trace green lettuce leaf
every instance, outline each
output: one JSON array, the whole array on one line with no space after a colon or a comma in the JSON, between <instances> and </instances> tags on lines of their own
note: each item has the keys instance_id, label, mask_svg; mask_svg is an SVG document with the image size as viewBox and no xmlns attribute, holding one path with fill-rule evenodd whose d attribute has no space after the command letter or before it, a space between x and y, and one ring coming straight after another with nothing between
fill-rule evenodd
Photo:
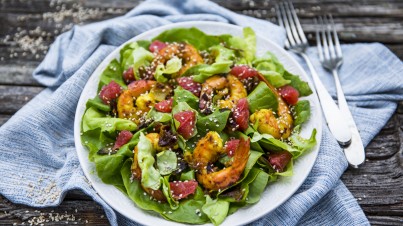
<instances>
[{"instance_id":1,"label":"green lettuce leaf","mask_svg":"<svg viewBox=\"0 0 403 226\"><path fill-rule=\"evenodd\" d=\"M256 168L252 168L251 172L248 174L248 178L251 177L254 179L248 184L248 192L246 200L246 203L252 204L257 202L259 201L261 196L265 189L270 175L262 170ZM244 180L247 181L247 179Z\"/></svg>"},{"instance_id":2,"label":"green lettuce leaf","mask_svg":"<svg viewBox=\"0 0 403 226\"><path fill-rule=\"evenodd\" d=\"M184 89L180 86L179 86L174 90L173 105L174 106L178 105L179 102L185 102L193 109L198 109L199 103L198 104L199 99L189 91Z\"/></svg>"},{"instance_id":3,"label":"green lettuce leaf","mask_svg":"<svg viewBox=\"0 0 403 226\"><path fill-rule=\"evenodd\" d=\"M278 101L275 94L274 94L264 82L260 82L256 88L249 94L247 98L250 112L254 113L258 110L263 109L273 109L273 111L277 111L278 105Z\"/></svg>"},{"instance_id":4,"label":"green lettuce leaf","mask_svg":"<svg viewBox=\"0 0 403 226\"><path fill-rule=\"evenodd\" d=\"M123 163L126 159L133 156L132 150L133 150L138 141L138 137L133 136L131 140L126 144L121 147L116 153L108 155L99 155L98 152L101 148L112 147L111 144L113 144L116 138L115 133L111 135L100 132L100 129L88 131L82 134L82 138L83 142L87 147L90 151L89 155L89 159L95 163L95 167L97 174L101 180L105 183L114 185L122 191L126 191L120 174L120 170Z\"/></svg>"},{"instance_id":5,"label":"green lettuce leaf","mask_svg":"<svg viewBox=\"0 0 403 226\"><path fill-rule=\"evenodd\" d=\"M273 71L277 72L282 75L284 74L285 70L283 66L275 55L269 51L267 51L264 55L257 58L253 61L253 66L255 67L257 67L263 63L262 70L263 68L268 71Z\"/></svg>"},{"instance_id":6,"label":"green lettuce leaf","mask_svg":"<svg viewBox=\"0 0 403 226\"><path fill-rule=\"evenodd\" d=\"M96 170L99 177L105 183L110 184L121 187L124 187L122 179L120 175L120 170L125 160L127 159L126 156L119 154L115 154L113 155L109 155L97 156L94 158L94 162L96 167Z\"/></svg>"},{"instance_id":7,"label":"green lettuce leaf","mask_svg":"<svg viewBox=\"0 0 403 226\"><path fill-rule=\"evenodd\" d=\"M259 142L260 145L266 149L275 151L286 150L292 154L294 159L298 158L302 154L316 145L316 129L314 129L311 134L310 138L306 139L302 137L297 133L292 134L289 139L291 143L291 145L285 142L279 140L268 134L262 134L255 132L252 137L251 142Z\"/></svg>"},{"instance_id":8,"label":"green lettuce leaf","mask_svg":"<svg viewBox=\"0 0 403 226\"><path fill-rule=\"evenodd\" d=\"M155 158L154 160L155 151L149 139L145 137L146 136L142 133L141 132L139 141L137 146L138 148L138 163L141 169L142 173L142 175L141 182L144 187L154 189L152 190L157 190L159 189L161 184L161 179L160 181L161 176L159 172L154 168Z\"/></svg>"},{"instance_id":9,"label":"green lettuce leaf","mask_svg":"<svg viewBox=\"0 0 403 226\"><path fill-rule=\"evenodd\" d=\"M286 170L282 172L276 172L274 173L275 175L289 177L293 175L293 160L291 160L286 166L285 170L286 168Z\"/></svg>"},{"instance_id":10,"label":"green lettuce leaf","mask_svg":"<svg viewBox=\"0 0 403 226\"><path fill-rule=\"evenodd\" d=\"M292 153L295 160L297 158L308 150L312 149L317 143L316 140L316 133L317 133L316 129L314 129L311 134L310 138L306 139L300 136L299 133L295 133L292 135L291 135L289 139L292 144L293 147L299 151Z\"/></svg>"},{"instance_id":11,"label":"green lettuce leaf","mask_svg":"<svg viewBox=\"0 0 403 226\"><path fill-rule=\"evenodd\" d=\"M182 60L176 57L175 57L168 60L165 67L163 64L159 64L156 69L154 76L157 81L162 83L166 83L168 80L168 78L163 75L171 75L177 72L181 69L182 65Z\"/></svg>"},{"instance_id":12,"label":"green lettuce leaf","mask_svg":"<svg viewBox=\"0 0 403 226\"><path fill-rule=\"evenodd\" d=\"M90 99L88 100L86 104L86 108L89 109L87 108L93 107L97 110L99 110L105 112L110 112L111 110L110 106L103 103L99 96L94 97L96 98Z\"/></svg>"},{"instance_id":13,"label":"green lettuce leaf","mask_svg":"<svg viewBox=\"0 0 403 226\"><path fill-rule=\"evenodd\" d=\"M307 96L308 96L313 93L309 86L307 82L301 80L299 76L295 75L292 74L287 71L285 71L283 77L286 79L291 81L290 85L297 89L300 95L300 97Z\"/></svg>"},{"instance_id":14,"label":"green lettuce leaf","mask_svg":"<svg viewBox=\"0 0 403 226\"><path fill-rule=\"evenodd\" d=\"M209 115L205 116L200 116L199 114L196 125L198 131L203 131L206 133L205 134L201 134L199 135L203 136L209 131L214 131L221 132L225 127L227 123L227 121L231 111L230 110L222 111L216 110L216 111Z\"/></svg>"},{"instance_id":15,"label":"green lettuce leaf","mask_svg":"<svg viewBox=\"0 0 403 226\"><path fill-rule=\"evenodd\" d=\"M233 63L233 59L235 58L235 54L234 50L229 49L221 45L219 45L211 47L211 53L214 57L215 55L215 60L213 64L205 66L199 66L197 71L193 77L193 80L200 83L204 82L207 78L213 75L218 74L227 73L231 70L230 66L231 67Z\"/></svg>"},{"instance_id":16,"label":"green lettuce leaf","mask_svg":"<svg viewBox=\"0 0 403 226\"><path fill-rule=\"evenodd\" d=\"M226 217L228 213L229 207L229 202L217 199L214 200L209 197L211 196L206 196L206 203L207 204L203 205L202 210L208 217L214 225L218 225L222 223Z\"/></svg>"},{"instance_id":17,"label":"green lettuce leaf","mask_svg":"<svg viewBox=\"0 0 403 226\"><path fill-rule=\"evenodd\" d=\"M193 28L176 28L165 31L152 40L158 40L164 42L185 42L190 44L200 51L209 49L211 47L227 41L231 36L229 35L219 35L221 36L208 35L196 28L192 27Z\"/></svg>"},{"instance_id":18,"label":"green lettuce leaf","mask_svg":"<svg viewBox=\"0 0 403 226\"><path fill-rule=\"evenodd\" d=\"M100 131L105 131L112 132L118 130L125 130L132 131L136 129L137 125L133 122L127 119L115 118L108 116L104 116L106 115L97 111L92 107L91 107L86 110L86 111L83 117L82 126L82 131L85 132L89 130L91 130L99 128L102 130Z\"/></svg>"},{"instance_id":19,"label":"green lettuce leaf","mask_svg":"<svg viewBox=\"0 0 403 226\"><path fill-rule=\"evenodd\" d=\"M230 38L228 42L231 47L231 48L238 49L241 55L240 60L237 60L237 64L248 64L250 65L253 60L254 60L256 52L256 36L254 31L249 27L245 27L243 30L243 38L241 37L234 36Z\"/></svg>"},{"instance_id":20,"label":"green lettuce leaf","mask_svg":"<svg viewBox=\"0 0 403 226\"><path fill-rule=\"evenodd\" d=\"M164 113L156 111L155 108L152 108L147 115L147 118L150 118L155 121L160 122L167 122L171 121L172 117L173 116L169 113Z\"/></svg>"},{"instance_id":21,"label":"green lettuce leaf","mask_svg":"<svg viewBox=\"0 0 403 226\"><path fill-rule=\"evenodd\" d=\"M258 70L273 86L277 88L288 84L292 81L284 79L282 75L279 73L275 71L271 71L261 70L258 69Z\"/></svg>"},{"instance_id":22,"label":"green lettuce leaf","mask_svg":"<svg viewBox=\"0 0 403 226\"><path fill-rule=\"evenodd\" d=\"M200 187L198 187L196 193L192 198L181 201L177 209L173 210L168 203L163 203L155 201L148 195L143 190L139 181L135 180L131 180L131 172L130 168L132 160L128 158L125 162L121 170L121 176L123 180L127 193L130 199L134 201L137 206L142 209L155 211L161 214L164 218L178 222L190 224L203 224L209 222L209 219L203 212L200 216L197 214L205 203L205 200L203 192Z\"/></svg>"},{"instance_id":23,"label":"green lettuce leaf","mask_svg":"<svg viewBox=\"0 0 403 226\"><path fill-rule=\"evenodd\" d=\"M144 67L149 66L151 62L154 58L154 55L150 52L142 47L136 42L133 42L128 44L120 51L121 59L120 61L121 63L122 72L126 70L130 67L134 67L133 68L134 73L137 81L141 78L138 75L138 70L140 67Z\"/></svg>"},{"instance_id":24,"label":"green lettuce leaf","mask_svg":"<svg viewBox=\"0 0 403 226\"><path fill-rule=\"evenodd\" d=\"M161 178L161 182L163 187L162 186L163 193L167 200L171 208L172 209L174 210L178 208L179 206L179 202L174 199L173 200L172 194L170 189L169 176L164 176L166 177Z\"/></svg>"},{"instance_id":25,"label":"green lettuce leaf","mask_svg":"<svg viewBox=\"0 0 403 226\"><path fill-rule=\"evenodd\" d=\"M177 167L177 157L175 153L175 152L167 150L157 154L157 166L160 174L163 175L167 175L173 172Z\"/></svg>"},{"instance_id":26,"label":"green lettuce leaf","mask_svg":"<svg viewBox=\"0 0 403 226\"><path fill-rule=\"evenodd\" d=\"M294 106L293 110L294 126L296 126L300 125L305 122L309 120L310 114L310 102L307 100L301 100L297 102L298 103Z\"/></svg>"},{"instance_id":27,"label":"green lettuce leaf","mask_svg":"<svg viewBox=\"0 0 403 226\"><path fill-rule=\"evenodd\" d=\"M113 60L112 60L106 68L105 68L100 77L100 81L98 85L98 92L96 93L99 93L103 86L108 84L112 81L114 81L124 88L126 88L127 87L123 79L122 75L123 71L119 62L115 59Z\"/></svg>"},{"instance_id":28,"label":"green lettuce leaf","mask_svg":"<svg viewBox=\"0 0 403 226\"><path fill-rule=\"evenodd\" d=\"M188 170L190 171L184 172L182 173L180 177L181 182L182 181L191 180L195 179L195 174L194 170Z\"/></svg>"},{"instance_id":29,"label":"green lettuce leaf","mask_svg":"<svg viewBox=\"0 0 403 226\"><path fill-rule=\"evenodd\" d=\"M141 47L147 50L148 50L151 43L149 40L141 40L137 41L137 44Z\"/></svg>"},{"instance_id":30,"label":"green lettuce leaf","mask_svg":"<svg viewBox=\"0 0 403 226\"><path fill-rule=\"evenodd\" d=\"M290 83L291 81L284 78L283 75L285 71L284 67L283 66L278 60L276 56L270 52L266 52L263 56L257 58L253 61L253 65L271 84L275 87L280 87Z\"/></svg>"}]
</instances>

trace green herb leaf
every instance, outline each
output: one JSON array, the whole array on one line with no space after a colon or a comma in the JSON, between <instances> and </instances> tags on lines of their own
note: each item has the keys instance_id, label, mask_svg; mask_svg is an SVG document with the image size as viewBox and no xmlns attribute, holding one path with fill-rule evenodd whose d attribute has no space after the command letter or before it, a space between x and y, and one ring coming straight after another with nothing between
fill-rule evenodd
<instances>
[{"instance_id":1,"label":"green herb leaf","mask_svg":"<svg viewBox=\"0 0 403 226\"><path fill-rule=\"evenodd\" d=\"M273 111L277 111L278 105L278 101L275 94L274 94L264 82L260 82L256 88L249 94L247 98L250 112L254 113L258 110L263 109L273 109Z\"/></svg>"},{"instance_id":2,"label":"green herb leaf","mask_svg":"<svg viewBox=\"0 0 403 226\"><path fill-rule=\"evenodd\" d=\"M159 171L161 175L167 175L173 172L177 167L177 157L175 153L175 152L167 150L157 154L157 166Z\"/></svg>"},{"instance_id":3,"label":"green herb leaf","mask_svg":"<svg viewBox=\"0 0 403 226\"><path fill-rule=\"evenodd\" d=\"M85 132L89 130L93 130L99 128L100 128L102 132L105 131L112 132L118 130L125 130L132 131L136 129L137 125L133 122L127 119L115 118L108 116L95 110L95 108L91 107L86 110L86 111L83 117L82 126L82 131Z\"/></svg>"},{"instance_id":4,"label":"green herb leaf","mask_svg":"<svg viewBox=\"0 0 403 226\"><path fill-rule=\"evenodd\" d=\"M214 225L218 225L222 223L226 217L228 213L229 207L229 202L217 199L213 200L209 197L211 196L206 196L206 203L207 204L203 205L202 210L208 217L213 223Z\"/></svg>"},{"instance_id":5,"label":"green herb leaf","mask_svg":"<svg viewBox=\"0 0 403 226\"><path fill-rule=\"evenodd\" d=\"M154 168L155 158L154 160L155 151L149 139L142 133L141 132L139 142L137 146L138 148L138 163L141 169L142 173L141 182L144 187L149 188L155 190L159 189L161 184L161 179L160 181L161 176L159 172Z\"/></svg>"}]
</instances>

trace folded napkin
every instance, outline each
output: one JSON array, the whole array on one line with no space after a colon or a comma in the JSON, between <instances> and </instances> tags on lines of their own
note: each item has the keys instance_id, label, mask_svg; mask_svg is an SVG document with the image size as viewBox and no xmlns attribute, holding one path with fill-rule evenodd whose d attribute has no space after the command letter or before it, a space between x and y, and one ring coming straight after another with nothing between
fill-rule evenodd
<instances>
[{"instance_id":1,"label":"folded napkin","mask_svg":"<svg viewBox=\"0 0 403 226\"><path fill-rule=\"evenodd\" d=\"M159 26L181 21L203 20L223 22L252 27L258 33L281 45L285 37L283 30L269 22L248 17L234 13L206 0L177 0L171 1L151 0L141 4L124 16L83 26L76 26L71 30L59 36L52 45L46 57L34 72L34 77L42 84L48 87L19 111L5 124L0 128L0 193L13 202L37 207L58 206L68 190L81 189L104 207L107 217L112 225L126 225L135 224L111 209L93 190L84 176L76 155L73 134L74 115L80 94L89 77L102 60L113 50L127 40L143 32ZM339 179L347 167L347 163L341 149L323 122L323 132L319 155L310 175L296 193L287 201L277 209L251 224L256 225L293 225L297 224L328 225L364 225L369 224L363 212L352 195ZM403 63L381 44L343 45L344 61L340 71L340 78L348 101L365 145L378 133L394 112L398 101L403 100ZM316 58L316 49L312 48L308 50L318 71L331 94L336 96L332 78L320 65Z\"/></svg>"}]
</instances>

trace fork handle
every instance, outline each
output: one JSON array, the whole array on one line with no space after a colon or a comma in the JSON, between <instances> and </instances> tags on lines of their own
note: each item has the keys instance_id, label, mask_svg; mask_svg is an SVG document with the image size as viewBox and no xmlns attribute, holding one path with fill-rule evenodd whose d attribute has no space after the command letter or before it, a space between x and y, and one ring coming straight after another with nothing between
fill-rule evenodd
<instances>
[{"instance_id":1,"label":"fork handle","mask_svg":"<svg viewBox=\"0 0 403 226\"><path fill-rule=\"evenodd\" d=\"M342 147L346 147L350 144L352 136L351 132L349 128L346 120L334 101L317 75L316 71L307 55L303 53L299 53L305 60L310 70L316 90L318 96L321 103L322 109L329 129L335 138Z\"/></svg>"},{"instance_id":2,"label":"fork handle","mask_svg":"<svg viewBox=\"0 0 403 226\"><path fill-rule=\"evenodd\" d=\"M335 68L332 72L334 78L337 91L338 103L340 111L344 115L349 127L352 134L352 142L349 147L344 149L345 155L349 163L352 167L356 168L365 161L365 150L359 132L349 108L342 89L338 74Z\"/></svg>"}]
</instances>

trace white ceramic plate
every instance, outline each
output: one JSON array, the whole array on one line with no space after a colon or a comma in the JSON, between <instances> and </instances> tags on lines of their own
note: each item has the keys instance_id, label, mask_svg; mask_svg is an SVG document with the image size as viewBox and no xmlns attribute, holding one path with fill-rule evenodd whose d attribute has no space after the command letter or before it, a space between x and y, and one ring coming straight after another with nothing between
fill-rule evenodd
<instances>
[{"instance_id":1,"label":"white ceramic plate","mask_svg":"<svg viewBox=\"0 0 403 226\"><path fill-rule=\"evenodd\" d=\"M136 206L127 196L111 185L104 184L100 179L95 172L95 165L88 158L88 150L81 144L80 135L80 126L82 117L84 113L87 100L97 95L97 88L101 74L112 59L119 59L119 51L127 43L124 43L104 59L89 79L81 95L76 112L74 130L76 149L81 166L86 176L100 196L113 208L128 218L145 225L181 225L181 224L163 219L157 214L144 211ZM294 174L292 177L282 178L278 181L269 185L266 189L258 203L240 209L236 212L226 218L222 225L240 225L248 223L257 219L272 211L278 207L294 194L309 174L318 154L319 149L319 145L317 145L313 150L299 158L295 163L294 168ZM242 27L222 23L212 22L194 22L178 23L160 27L141 34L128 41L129 42L140 40L150 40L162 32L173 28L184 27L184 28L195 27L210 35L230 34L234 36L242 36ZM261 36L257 36L257 56L262 55L268 50L275 54L286 69L293 73L301 76L303 80L308 81L313 90L313 87L302 67L286 51L276 44ZM301 134L308 138L313 128L317 129L317 138L318 144L321 142L322 126L321 128L322 116L318 100L315 93L306 98L311 102L311 119L305 124Z\"/></svg>"}]
</instances>

